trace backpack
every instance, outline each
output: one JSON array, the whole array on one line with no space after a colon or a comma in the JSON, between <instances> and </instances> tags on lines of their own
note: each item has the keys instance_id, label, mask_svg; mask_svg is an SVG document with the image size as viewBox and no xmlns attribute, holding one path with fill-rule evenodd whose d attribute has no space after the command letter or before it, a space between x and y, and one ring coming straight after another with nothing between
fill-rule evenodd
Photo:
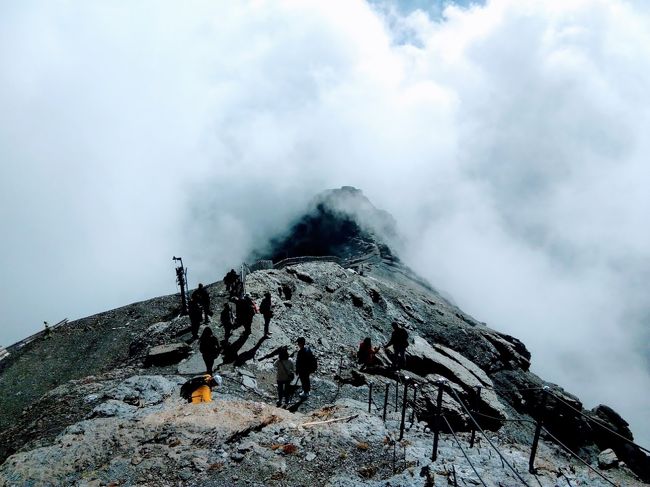
<instances>
[{"instance_id":1,"label":"backpack","mask_svg":"<svg viewBox=\"0 0 650 487\"><path fill-rule=\"evenodd\" d=\"M306 357L308 361L307 363L309 372L312 373L316 372L318 367L318 363L317 359L315 355L311 349L310 348L306 356Z\"/></svg>"},{"instance_id":2,"label":"backpack","mask_svg":"<svg viewBox=\"0 0 650 487\"><path fill-rule=\"evenodd\" d=\"M180 396L187 401L191 403L192 397L192 393L198 388L204 385L214 386L216 383L212 377L206 374L204 375L193 377L184 383L181 388L180 392Z\"/></svg>"}]
</instances>

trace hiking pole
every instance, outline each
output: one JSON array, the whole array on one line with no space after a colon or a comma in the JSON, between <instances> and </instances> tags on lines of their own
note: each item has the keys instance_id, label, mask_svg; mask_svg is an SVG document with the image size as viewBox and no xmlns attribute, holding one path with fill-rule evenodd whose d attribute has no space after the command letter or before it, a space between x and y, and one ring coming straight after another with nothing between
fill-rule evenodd
<instances>
[{"instance_id":1,"label":"hiking pole","mask_svg":"<svg viewBox=\"0 0 650 487\"><path fill-rule=\"evenodd\" d=\"M402 404L401 421L400 426L400 431L399 442L403 439L405 424L405 419L407 402L408 384L409 378L405 376L404 385L403 399Z\"/></svg>"},{"instance_id":2,"label":"hiking pole","mask_svg":"<svg viewBox=\"0 0 650 487\"><path fill-rule=\"evenodd\" d=\"M540 413L538 418L535 432L533 442L531 449L531 453L529 461L529 473L535 474L534 462L537 449L542 426L547 396L549 388L548 386L544 386L542 392L542 398L540 408Z\"/></svg>"},{"instance_id":3,"label":"hiking pole","mask_svg":"<svg viewBox=\"0 0 650 487\"><path fill-rule=\"evenodd\" d=\"M386 420L387 408L390 384L391 383L387 382L386 385L384 401L383 414L383 421L385 424Z\"/></svg>"},{"instance_id":4,"label":"hiking pole","mask_svg":"<svg viewBox=\"0 0 650 487\"><path fill-rule=\"evenodd\" d=\"M369 384L368 409L368 413L370 414L371 413L372 395L373 388L373 384L371 381Z\"/></svg>"},{"instance_id":5,"label":"hiking pole","mask_svg":"<svg viewBox=\"0 0 650 487\"><path fill-rule=\"evenodd\" d=\"M432 457L432 461L436 461L437 457L438 442L439 436L440 422L440 418L442 409L443 387L446 381L443 379L437 381L439 385L439 387L437 399L436 412L434 419L434 436Z\"/></svg>"}]
</instances>

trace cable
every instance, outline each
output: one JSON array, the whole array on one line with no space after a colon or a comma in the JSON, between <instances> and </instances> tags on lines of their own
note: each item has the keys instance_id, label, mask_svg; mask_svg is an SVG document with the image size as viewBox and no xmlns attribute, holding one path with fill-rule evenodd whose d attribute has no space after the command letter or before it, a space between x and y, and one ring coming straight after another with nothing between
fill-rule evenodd
<instances>
[{"instance_id":1,"label":"cable","mask_svg":"<svg viewBox=\"0 0 650 487\"><path fill-rule=\"evenodd\" d=\"M616 487L618 487L617 485L595 469L587 462L580 457L578 455L565 445L557 438L549 432L546 428L542 427L542 430L547 434L558 444L574 457L581 461L585 465L591 470L610 484Z\"/></svg>"},{"instance_id":2,"label":"cable","mask_svg":"<svg viewBox=\"0 0 650 487\"><path fill-rule=\"evenodd\" d=\"M543 390L543 387L538 387L540 386L535 387L515 388L516 387L504 388L497 388L489 386L481 386L482 389L486 389L491 390L497 392L505 392L520 391L524 391Z\"/></svg>"},{"instance_id":3,"label":"cable","mask_svg":"<svg viewBox=\"0 0 650 487\"><path fill-rule=\"evenodd\" d=\"M527 423L536 424L536 422L532 420L524 419L519 419L511 418L513 419L505 418L500 418L492 416L475 411L474 412L473 414L481 416L490 419L502 422L523 422Z\"/></svg>"},{"instance_id":4,"label":"cable","mask_svg":"<svg viewBox=\"0 0 650 487\"><path fill-rule=\"evenodd\" d=\"M441 415L442 419L444 420L453 436L457 444L470 466L476 475L483 486L487 487L486 483L483 480L476 469L466 453L451 426L445 415Z\"/></svg>"},{"instance_id":5,"label":"cable","mask_svg":"<svg viewBox=\"0 0 650 487\"><path fill-rule=\"evenodd\" d=\"M501 453L491 441L487 436L483 430L467 408L464 403L453 389L454 388L449 387L449 389L465 411L472 421L477 428L492 447L500 457L502 461L510 468L517 477L526 487L531 487L519 474L510 463L507 462Z\"/></svg>"},{"instance_id":6,"label":"cable","mask_svg":"<svg viewBox=\"0 0 650 487\"><path fill-rule=\"evenodd\" d=\"M597 424L604 429L624 440L629 443L650 454L650 450L647 449L642 446L637 444L633 441L623 436L605 425L598 420L590 417L585 414L562 399L553 392L549 391L551 395L559 401L588 420L593 422Z\"/></svg>"}]
</instances>

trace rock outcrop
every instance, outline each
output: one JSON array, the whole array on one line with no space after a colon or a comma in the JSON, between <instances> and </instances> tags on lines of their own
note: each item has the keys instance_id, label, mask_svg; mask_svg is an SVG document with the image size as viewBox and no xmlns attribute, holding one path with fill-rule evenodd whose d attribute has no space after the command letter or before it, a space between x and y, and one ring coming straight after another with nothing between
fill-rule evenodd
<instances>
[{"instance_id":1,"label":"rock outcrop","mask_svg":"<svg viewBox=\"0 0 650 487\"><path fill-rule=\"evenodd\" d=\"M449 479L453 468L466 484L480 483L462 452L476 420L521 475L526 472L535 419L543 417L546 429L597 469L599 452L611 448L619 460L606 474L624 485L639 485L623 463L648 480L648 457L630 442L632 436L624 420L605 405L586 412L578 398L530 372L531 355L520 340L493 330L461 310L399 261L378 235L396 234L392 220L365 203L358 191L348 188L321 197L310 213L262 257L285 257L287 252L336 257L323 260L297 259L270 270L264 266L246 276L246 290L258 303L266 291L271 291L274 311L270 337L263 337L261 316L257 315L250 335L239 328L226 340L215 316L209 323L225 347L215 364L224 381L213 404L187 405L179 397L180 386L187 377L204 371L197 343L190 340L188 317L180 316L177 295L135 304L66 324L46 340L35 340L1 362L0 383L0 486L44 482L47 475L65 485L104 485L114 481L126 485L360 485L441 485ZM273 363L281 346L294 350L297 337L304 335L319 359L310 400L293 404L289 410L275 408L275 379ZM559 454L549 437L542 436L536 479L525 473L531 484L554 485L559 477L587 485L607 485L580 463ZM411 340L404 370L397 372L390 367L391 348L379 350L377 367L360 370L356 361L357 346L368 336L376 347L388 342L393 320L405 324ZM488 485L519 485L517 475L502 468L502 463L479 434L480 447L468 453ZM443 422L440 461L431 464L431 428L439 423L436 402L441 386ZM207 286L215 310L229 298L221 282ZM404 442L397 442L402 404L407 404L408 425ZM618 437L593 426L594 418L622 436ZM388 403L387 422L380 420L385 399ZM357 222L358 215L372 215L364 225ZM355 201L353 210L345 210L344 202ZM70 349L71 342L85 344L82 349Z\"/></svg>"}]
</instances>

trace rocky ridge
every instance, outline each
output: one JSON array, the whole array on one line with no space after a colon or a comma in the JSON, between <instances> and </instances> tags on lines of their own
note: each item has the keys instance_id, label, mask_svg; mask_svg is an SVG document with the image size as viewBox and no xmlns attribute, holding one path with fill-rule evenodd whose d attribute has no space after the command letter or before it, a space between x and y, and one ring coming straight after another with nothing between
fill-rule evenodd
<instances>
[{"instance_id":1,"label":"rocky ridge","mask_svg":"<svg viewBox=\"0 0 650 487\"><path fill-rule=\"evenodd\" d=\"M346 248L347 268L332 262L308 262L279 269L257 271L247 276L245 289L259 302L265 290L272 290L275 314L271 324L272 337L263 338L261 318L256 315L251 336L236 332L217 364L224 381L212 404L186 405L178 396L180 385L189 376L204 370L196 343L169 363L153 363L147 358L154 347L179 343L182 350L189 337L187 317L178 316L178 296L161 297L73 322L45 338L32 342L0 363L0 462L0 485L355 485L450 485L455 471L459 484L481 484L468 459L488 485L562 485L611 485L565 453L544 433L536 461L537 477L526 473L535 419L543 415L547 430L584 458L594 469L620 485L641 485L636 475L647 474L647 457L626 442L605 433L575 411L597 418L626 438L633 438L623 419L605 405L585 412L578 398L529 372L531 355L519 340L491 329L460 310L399 262L392 252L382 251L376 235L364 230L360 238L353 225L351 235L339 231L336 242L322 251ZM285 410L274 407L273 353L281 346L291 346L299 335L306 336L320 360L312 397ZM368 335L376 345L387 342L394 319L406 325L412 341L402 376L384 368L369 372L359 371L354 361L357 344ZM437 462L430 461L436 397L440 379L446 380L442 411L451 428L444 426ZM403 442L398 442L401 397L406 377L419 388L415 402L409 399L407 429ZM468 443L472 423L463 406L469 404L486 435L471 450ZM216 311L227 298L224 287L220 282L208 287ZM381 420L385 386L391 387L387 423ZM492 440L515 471L508 470L486 440ZM357 238L365 243L352 252L344 242ZM367 404L370 383L375 393L370 415ZM552 392L542 410L544 386ZM393 396L397 379L400 388L397 400ZM291 300L280 289L292 289ZM382 352L379 359L388 364L389 358ZM210 324L223 337L218 323ZM306 231L303 245L311 239Z\"/></svg>"}]
</instances>

